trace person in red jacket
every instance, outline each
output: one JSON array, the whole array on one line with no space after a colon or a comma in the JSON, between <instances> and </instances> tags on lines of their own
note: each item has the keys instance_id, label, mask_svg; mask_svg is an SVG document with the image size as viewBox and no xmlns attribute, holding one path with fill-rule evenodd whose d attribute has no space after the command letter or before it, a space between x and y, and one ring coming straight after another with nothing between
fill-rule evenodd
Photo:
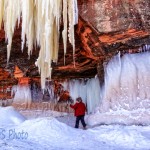
<instances>
[{"instance_id":1,"label":"person in red jacket","mask_svg":"<svg viewBox=\"0 0 150 150\"><path fill-rule=\"evenodd\" d=\"M86 129L86 124L84 120L85 113L86 111L86 107L84 103L83 104L82 99L83 98L79 97L76 99L76 103L73 105L70 104L70 107L74 109L74 114L76 117L75 129L76 128L80 127L79 126L79 122L81 119L81 122L83 126L84 129Z\"/></svg>"}]
</instances>

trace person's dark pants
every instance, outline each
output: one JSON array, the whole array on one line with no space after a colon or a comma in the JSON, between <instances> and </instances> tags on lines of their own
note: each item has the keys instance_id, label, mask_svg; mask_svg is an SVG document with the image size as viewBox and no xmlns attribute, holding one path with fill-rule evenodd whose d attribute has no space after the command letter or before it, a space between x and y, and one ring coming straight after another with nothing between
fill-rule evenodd
<instances>
[{"instance_id":1,"label":"person's dark pants","mask_svg":"<svg viewBox=\"0 0 150 150\"><path fill-rule=\"evenodd\" d=\"M77 128L79 127L79 123L81 119L81 122L84 128L86 127L86 125L84 119L84 115L80 115L82 116L78 116L77 115L76 120L75 128Z\"/></svg>"}]
</instances>

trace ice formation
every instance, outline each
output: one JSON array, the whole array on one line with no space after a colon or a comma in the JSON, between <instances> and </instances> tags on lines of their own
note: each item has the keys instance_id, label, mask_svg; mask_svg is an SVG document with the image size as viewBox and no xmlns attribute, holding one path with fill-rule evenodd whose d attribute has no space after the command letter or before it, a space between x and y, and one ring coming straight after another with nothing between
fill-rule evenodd
<instances>
[{"instance_id":1,"label":"ice formation","mask_svg":"<svg viewBox=\"0 0 150 150\"><path fill-rule=\"evenodd\" d=\"M105 67L105 84L101 87L99 83L99 79L97 77L89 79L80 79L66 80L60 83L63 89L69 91L70 95L75 102L76 98L80 96L87 105L88 114L92 114L87 118L89 125L106 124L124 124L128 125L137 124L149 125L150 123L150 92L150 78L149 80L150 72L150 55L149 51L144 53L130 54L126 54L121 57L120 54L117 55L112 58ZM54 103L58 101L59 97L57 98L54 91L54 85L52 82L48 83L47 81L45 90L49 93L49 103L54 102ZM36 100L40 99L39 95L34 99ZM21 95L21 90L17 92ZM27 93L30 95L30 92ZM35 90L33 87L33 91Z\"/></svg>"},{"instance_id":2,"label":"ice formation","mask_svg":"<svg viewBox=\"0 0 150 150\"><path fill-rule=\"evenodd\" d=\"M67 48L67 27L68 29L67 24L68 18L67 11L68 7L67 6L67 0L63 0L63 18L64 26L64 30L62 32L64 47L64 65L65 63L65 56Z\"/></svg>"},{"instance_id":3,"label":"ice formation","mask_svg":"<svg viewBox=\"0 0 150 150\"><path fill-rule=\"evenodd\" d=\"M84 103L86 103L87 107L87 109L88 113L92 113L100 103L101 101L101 96L102 96L100 91L101 91L99 80L98 78L91 78L93 79L88 79L74 80L70 80L63 83L64 89L69 91L70 94L73 100L75 101L77 97L81 97Z\"/></svg>"},{"instance_id":4,"label":"ice formation","mask_svg":"<svg viewBox=\"0 0 150 150\"><path fill-rule=\"evenodd\" d=\"M13 103L21 103L19 104L24 103L26 106L26 108L30 108L31 102L32 102L31 91L29 85L24 86L18 85L14 85L12 88L11 94L13 97Z\"/></svg>"},{"instance_id":5,"label":"ice formation","mask_svg":"<svg viewBox=\"0 0 150 150\"><path fill-rule=\"evenodd\" d=\"M99 106L96 110L96 113L91 115L88 119L88 123L91 125L104 124L124 124L128 125L137 124L148 125L150 124L149 119L150 121L149 115L150 117L150 77L150 55L149 51L144 53L129 54L125 54L122 58L119 53L118 55L113 57L111 61L108 63L105 69L105 85L104 85L101 104ZM144 51L148 51L144 45ZM149 49L148 45L147 48ZM143 49L140 50L143 51Z\"/></svg>"},{"instance_id":6,"label":"ice formation","mask_svg":"<svg viewBox=\"0 0 150 150\"><path fill-rule=\"evenodd\" d=\"M113 57L113 58L105 67L105 82L102 88L100 85L98 78L84 79L80 79L66 80L60 83L63 89L69 91L70 95L75 102L76 98L80 96L87 105L88 114L95 112L96 113L108 113L117 112L136 111L135 113L142 111L148 111L150 107L150 78L149 80L150 72L150 55L149 51L144 53L132 54L125 54L122 58L119 54ZM15 95L14 100L18 99L22 97L23 102L27 100L30 104L31 100L35 102L36 101L41 102L43 97L42 92L37 90L37 88L33 86L33 90L29 89L27 93L27 87L22 88L18 87L18 94ZM55 103L60 99L56 96L54 90L54 84L52 81L46 83L45 93L46 91L49 96L46 100ZM29 99L24 97L22 92L24 92L28 95ZM21 96L16 96L19 94Z\"/></svg>"},{"instance_id":7,"label":"ice formation","mask_svg":"<svg viewBox=\"0 0 150 150\"><path fill-rule=\"evenodd\" d=\"M3 17L4 25L5 35L7 42L8 40L7 51L7 62L9 61L10 53L11 49L12 41L13 36L16 25L17 20L19 25L20 19L21 8L21 4L20 0L8 1L10 0L4 0L4 2L2 3L0 3L1 4L4 6L0 6L3 9L0 11L5 11L1 13L5 16ZM1 23L0 25L1 27Z\"/></svg>"},{"instance_id":8,"label":"ice formation","mask_svg":"<svg viewBox=\"0 0 150 150\"><path fill-rule=\"evenodd\" d=\"M99 80L96 76L96 78L86 79L82 79L66 80L62 82L58 83L61 85L61 89L57 89L60 91L57 91L61 94L66 90L68 91L71 97L74 101L75 102L77 97L81 97L83 100L83 101L87 106L88 113L92 113L99 104L101 100L101 90L99 82ZM31 85L17 85L13 86L12 90L13 102L14 104L18 103L22 104L21 103L26 105L26 108L30 108L31 103L39 103L43 102L57 104L58 100L59 102L60 95L58 95L55 92L54 82L50 81L52 82L46 82L45 90L44 91L37 87L35 83ZM65 99L64 102L66 102Z\"/></svg>"},{"instance_id":9,"label":"ice formation","mask_svg":"<svg viewBox=\"0 0 150 150\"><path fill-rule=\"evenodd\" d=\"M0 3L0 29L1 31L1 26L3 18L4 10L3 11L4 7L3 8L4 4L4 0L1 0Z\"/></svg>"},{"instance_id":10,"label":"ice formation","mask_svg":"<svg viewBox=\"0 0 150 150\"><path fill-rule=\"evenodd\" d=\"M63 32L64 50L64 55L66 52L67 38L67 34L68 34L69 40L73 47L73 54L75 50L74 31L74 25L77 24L78 18L77 0L20 0L16 0L12 1L8 0L0 0L0 30L3 20L6 39L8 41L7 50L7 61L9 61L10 54L13 34L17 23L20 24L20 18L22 21L22 33L21 37L22 41L22 51L25 43L26 43L28 47L28 51L29 57L32 52L33 47L40 46L40 51L39 56L36 62L36 66L37 65L41 74L41 83L43 90L45 87L45 79L51 77L51 61L57 62L58 58L59 42L59 34L60 20L63 13L63 18L64 28ZM68 33L67 31L67 17L68 15L69 26Z\"/></svg>"},{"instance_id":11,"label":"ice formation","mask_svg":"<svg viewBox=\"0 0 150 150\"><path fill-rule=\"evenodd\" d=\"M122 109L129 110L134 110L140 108L149 109L150 107L150 78L149 80L150 72L150 52L133 54L128 54L124 55L121 59L119 54L112 59L108 64L105 70L105 82L103 99L102 103L101 110L102 111L116 110Z\"/></svg>"}]
</instances>

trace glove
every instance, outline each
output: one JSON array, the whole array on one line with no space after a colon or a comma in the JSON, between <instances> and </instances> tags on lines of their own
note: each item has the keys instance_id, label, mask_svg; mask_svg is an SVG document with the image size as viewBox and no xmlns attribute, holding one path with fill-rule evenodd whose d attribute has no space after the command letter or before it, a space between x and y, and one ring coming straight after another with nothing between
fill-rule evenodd
<instances>
[{"instance_id":1,"label":"glove","mask_svg":"<svg viewBox=\"0 0 150 150\"><path fill-rule=\"evenodd\" d=\"M68 102L70 103L74 102L73 101L71 97L69 95Z\"/></svg>"},{"instance_id":2,"label":"glove","mask_svg":"<svg viewBox=\"0 0 150 150\"><path fill-rule=\"evenodd\" d=\"M69 100L72 105L74 103L73 99L71 99Z\"/></svg>"}]
</instances>

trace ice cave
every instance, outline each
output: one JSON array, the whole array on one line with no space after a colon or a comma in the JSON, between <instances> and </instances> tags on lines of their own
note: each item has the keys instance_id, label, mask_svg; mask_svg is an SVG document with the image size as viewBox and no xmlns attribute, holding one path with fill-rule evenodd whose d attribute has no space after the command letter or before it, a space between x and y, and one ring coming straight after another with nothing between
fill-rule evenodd
<instances>
[{"instance_id":1,"label":"ice cave","mask_svg":"<svg viewBox=\"0 0 150 150\"><path fill-rule=\"evenodd\" d=\"M32 110L41 110L43 111L52 110L60 112L74 113L68 107L70 102L68 98L70 96L75 104L76 98L81 97L87 108L88 122L91 125L103 124L150 125L150 32L150 23L149 16L150 12L148 0L136 0L132 1L122 0L107 0L103 1L97 0L14 0L0 0L0 103L1 107L6 107L13 106L17 111Z\"/></svg>"}]
</instances>

